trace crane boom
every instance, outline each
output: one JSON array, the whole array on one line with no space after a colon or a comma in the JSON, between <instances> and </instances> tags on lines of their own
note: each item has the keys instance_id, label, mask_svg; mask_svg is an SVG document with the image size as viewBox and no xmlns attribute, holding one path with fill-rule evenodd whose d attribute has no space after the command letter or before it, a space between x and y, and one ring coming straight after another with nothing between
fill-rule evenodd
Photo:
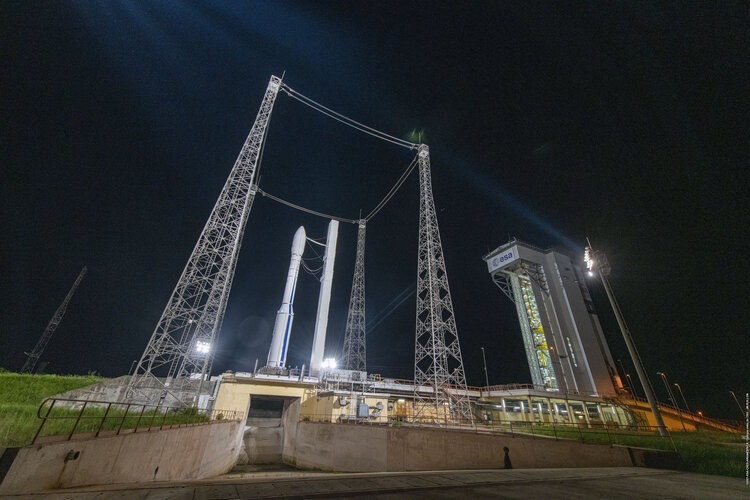
<instances>
[{"instance_id":1,"label":"crane boom","mask_svg":"<svg viewBox=\"0 0 750 500\"><path fill-rule=\"evenodd\" d=\"M87 271L87 267L84 266L75 281L65 298L58 308L49 322L45 330L32 351L28 355L27 359L22 368L21 373L31 373L34 369L42 353L65 313L69 302L74 294Z\"/></svg>"}]
</instances>

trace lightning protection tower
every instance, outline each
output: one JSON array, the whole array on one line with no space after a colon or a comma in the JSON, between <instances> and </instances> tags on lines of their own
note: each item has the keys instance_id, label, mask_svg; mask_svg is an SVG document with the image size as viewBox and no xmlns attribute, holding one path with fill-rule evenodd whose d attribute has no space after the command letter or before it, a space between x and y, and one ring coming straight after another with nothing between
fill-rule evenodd
<instances>
[{"instance_id":1,"label":"lightning protection tower","mask_svg":"<svg viewBox=\"0 0 750 500\"><path fill-rule=\"evenodd\" d=\"M344 368L349 370L366 371L365 286L364 264L365 246L366 220L360 219L358 225L358 232L356 258L347 320L344 341Z\"/></svg>"},{"instance_id":2,"label":"lightning protection tower","mask_svg":"<svg viewBox=\"0 0 750 500\"><path fill-rule=\"evenodd\" d=\"M420 192L420 211L416 300L415 379L415 394L416 414L427 417L434 411L437 422L447 422L453 420L472 420L471 408L466 389L466 381L442 248L432 191L428 145L421 144L418 149ZM434 395L429 399L420 392L419 386L429 386Z\"/></svg>"},{"instance_id":3,"label":"lightning protection tower","mask_svg":"<svg viewBox=\"0 0 750 500\"><path fill-rule=\"evenodd\" d=\"M150 401L156 393L162 401L169 393L176 402L184 404L198 404L204 381L210 373L217 335L221 328L246 223L257 189L254 180L258 158L281 82L280 78L272 76L268 85L256 119L219 197L129 382L126 398L132 401Z\"/></svg>"},{"instance_id":4,"label":"lightning protection tower","mask_svg":"<svg viewBox=\"0 0 750 500\"><path fill-rule=\"evenodd\" d=\"M20 373L32 373L42 353L54 332L58 326L67 309L68 304L73 296L87 271L87 268L84 266L69 291L65 298L58 308L49 322L45 330L32 351L27 354L27 359L22 368Z\"/></svg>"}]
</instances>

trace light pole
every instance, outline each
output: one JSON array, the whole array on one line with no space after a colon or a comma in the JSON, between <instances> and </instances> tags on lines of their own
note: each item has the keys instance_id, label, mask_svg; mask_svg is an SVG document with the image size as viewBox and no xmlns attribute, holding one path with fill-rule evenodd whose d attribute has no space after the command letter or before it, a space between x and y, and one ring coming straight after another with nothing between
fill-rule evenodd
<instances>
[{"instance_id":1,"label":"light pole","mask_svg":"<svg viewBox=\"0 0 750 500\"><path fill-rule=\"evenodd\" d=\"M746 417L746 413L745 411L740 404L736 397L735 393L732 391L730 391L730 393L733 397L737 405L740 410L743 417L744 418Z\"/></svg>"},{"instance_id":2,"label":"light pole","mask_svg":"<svg viewBox=\"0 0 750 500\"><path fill-rule=\"evenodd\" d=\"M684 394L679 384L677 383L673 384L677 387L680 393L686 408L686 410L690 413L692 413L688 405L684 396Z\"/></svg>"},{"instance_id":3,"label":"light pole","mask_svg":"<svg viewBox=\"0 0 750 500\"><path fill-rule=\"evenodd\" d=\"M486 362L485 351L484 347L481 347L482 354L483 358L485 377L486 385L487 389L489 387L488 378L487 366Z\"/></svg>"},{"instance_id":4,"label":"light pole","mask_svg":"<svg viewBox=\"0 0 750 500\"><path fill-rule=\"evenodd\" d=\"M658 407L645 371L638 353L607 278L611 269L604 253L602 252L594 252L589 241L589 245L586 249L585 254L585 260L590 275L594 275L594 269L598 270L601 281L604 287L622 333L628 350L643 388L660 434L663 438L669 436Z\"/></svg>"},{"instance_id":5,"label":"light pole","mask_svg":"<svg viewBox=\"0 0 750 500\"><path fill-rule=\"evenodd\" d=\"M617 361L619 364L623 374L625 378L624 382L627 386L631 394L631 396L634 399L635 394L634 389L630 380L629 374L627 374L623 364L621 360L619 358Z\"/></svg>"},{"instance_id":6,"label":"light pole","mask_svg":"<svg viewBox=\"0 0 750 500\"><path fill-rule=\"evenodd\" d=\"M636 392L634 383L630 374L628 373L626 373L626 377L628 380L631 387L633 391L633 395L636 397L634 398L638 398L637 392Z\"/></svg>"},{"instance_id":7,"label":"light pole","mask_svg":"<svg viewBox=\"0 0 750 500\"><path fill-rule=\"evenodd\" d=\"M667 392L668 396L672 401L678 413L679 419L684 431L686 430L682 416L681 411L672 391L667 379L666 375L662 372L657 372L657 375L660 375L665 385Z\"/></svg>"}]
</instances>

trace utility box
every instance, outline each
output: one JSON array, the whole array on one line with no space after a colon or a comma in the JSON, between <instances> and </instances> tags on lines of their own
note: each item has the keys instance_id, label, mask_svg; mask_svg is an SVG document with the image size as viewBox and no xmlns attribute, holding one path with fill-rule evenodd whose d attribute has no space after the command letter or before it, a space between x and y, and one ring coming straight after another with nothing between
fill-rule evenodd
<instances>
[{"instance_id":1,"label":"utility box","mask_svg":"<svg viewBox=\"0 0 750 500\"><path fill-rule=\"evenodd\" d=\"M369 407L366 403L360 402L357 407L357 417L360 418L368 418L369 416Z\"/></svg>"}]
</instances>

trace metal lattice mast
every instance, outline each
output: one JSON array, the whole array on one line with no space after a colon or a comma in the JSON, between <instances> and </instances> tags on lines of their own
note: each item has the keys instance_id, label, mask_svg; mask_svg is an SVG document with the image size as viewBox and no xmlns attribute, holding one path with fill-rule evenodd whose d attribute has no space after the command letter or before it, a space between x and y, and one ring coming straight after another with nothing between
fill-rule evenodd
<instances>
[{"instance_id":1,"label":"metal lattice mast","mask_svg":"<svg viewBox=\"0 0 750 500\"><path fill-rule=\"evenodd\" d=\"M58 326L67 309L68 304L74 294L88 269L84 266L69 291L65 298L58 308L49 322L45 330L32 351L26 355L28 355L27 359L22 368L20 373L31 373L34 369L42 353L49 341L52 335Z\"/></svg>"},{"instance_id":2,"label":"metal lattice mast","mask_svg":"<svg viewBox=\"0 0 750 500\"><path fill-rule=\"evenodd\" d=\"M365 300L365 267L364 263L365 247L366 221L363 219L359 221L356 258L344 342L344 368L350 370L366 371L366 343Z\"/></svg>"},{"instance_id":3,"label":"metal lattice mast","mask_svg":"<svg viewBox=\"0 0 750 500\"><path fill-rule=\"evenodd\" d=\"M471 408L466 389L466 381L442 248L432 191L428 145L421 144L418 149L420 189L420 215L417 278L415 360L415 399L417 416L429 417L430 407L434 405L435 419L440 422L447 422L451 420L472 420ZM427 398L418 390L420 386L429 386L433 391L433 398Z\"/></svg>"},{"instance_id":4,"label":"metal lattice mast","mask_svg":"<svg viewBox=\"0 0 750 500\"><path fill-rule=\"evenodd\" d=\"M253 184L258 158L276 97L281 84L281 78L271 76L258 115L219 197L136 368L128 387L128 398L132 400L147 398L144 388L158 388L171 393L176 400L188 403L196 402L204 380L210 371L214 355L214 344L221 327L245 227L257 189ZM167 377L165 383L157 379L159 375Z\"/></svg>"}]
</instances>

